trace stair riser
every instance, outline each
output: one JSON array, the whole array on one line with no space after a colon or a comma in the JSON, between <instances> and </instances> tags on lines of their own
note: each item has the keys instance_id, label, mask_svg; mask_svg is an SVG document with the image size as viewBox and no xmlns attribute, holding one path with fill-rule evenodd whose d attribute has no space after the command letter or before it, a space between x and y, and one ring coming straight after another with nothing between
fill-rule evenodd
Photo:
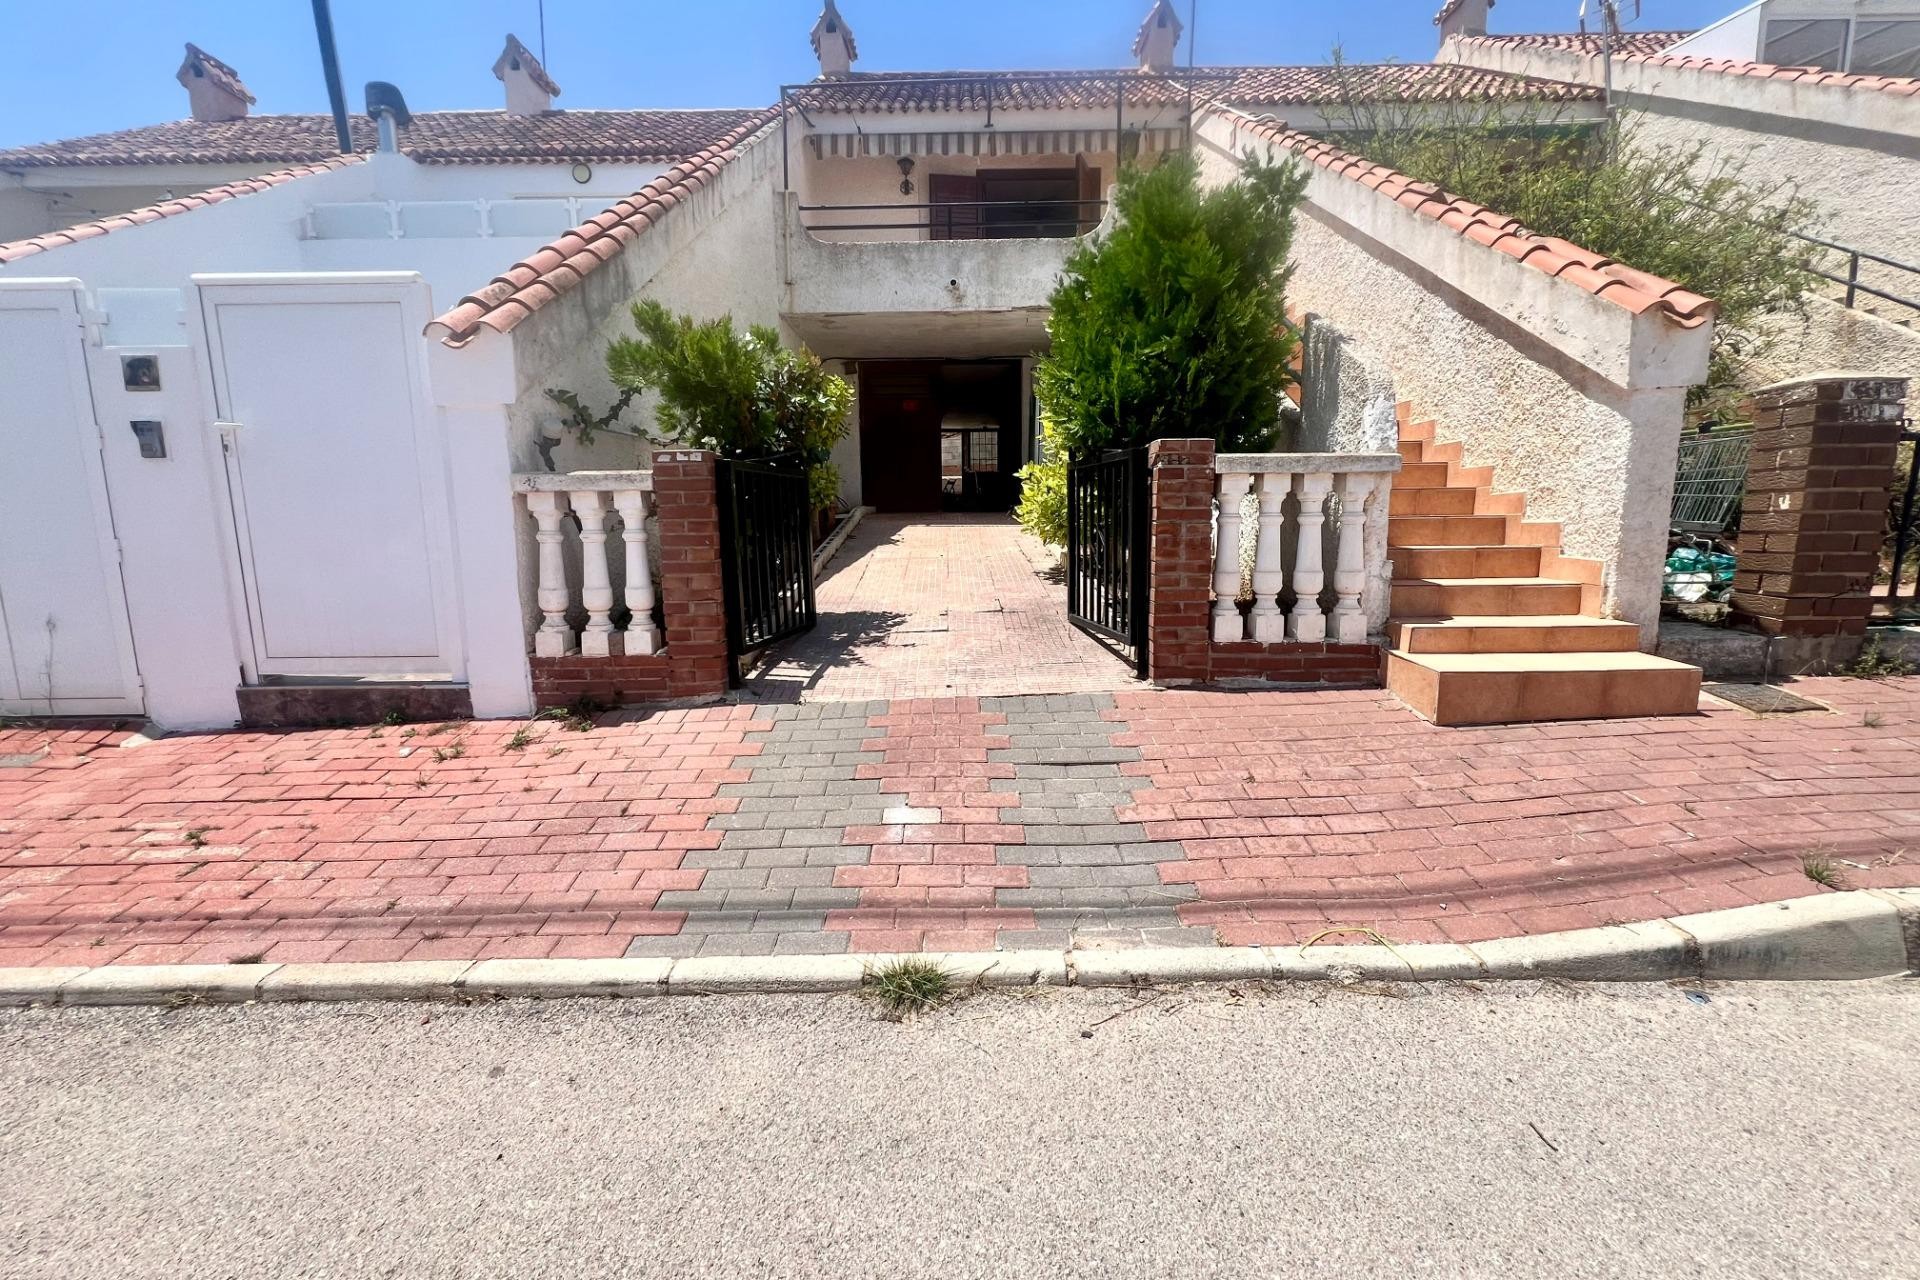
<instances>
[{"instance_id":1,"label":"stair riser","mask_svg":"<svg viewBox=\"0 0 1920 1280\"><path fill-rule=\"evenodd\" d=\"M1389 516L1389 546L1499 546L1508 543L1508 522L1505 516Z\"/></svg>"},{"instance_id":2,"label":"stair riser","mask_svg":"<svg viewBox=\"0 0 1920 1280\"><path fill-rule=\"evenodd\" d=\"M1412 461L1403 463L1402 470L1393 477L1393 492L1397 494L1405 490L1446 488L1450 482L1450 464Z\"/></svg>"},{"instance_id":3,"label":"stair riser","mask_svg":"<svg viewBox=\"0 0 1920 1280\"><path fill-rule=\"evenodd\" d=\"M1535 673L1465 672L1434 672L1389 655L1387 675L1388 687L1420 715L1442 726L1689 714L1697 710L1701 673L1696 669Z\"/></svg>"},{"instance_id":4,"label":"stair riser","mask_svg":"<svg viewBox=\"0 0 1920 1280\"><path fill-rule=\"evenodd\" d=\"M1509 585L1400 583L1392 588L1391 613L1400 617L1491 616L1533 616L1551 614L1579 614L1582 596L1578 584L1535 584Z\"/></svg>"},{"instance_id":5,"label":"stair riser","mask_svg":"<svg viewBox=\"0 0 1920 1280\"><path fill-rule=\"evenodd\" d=\"M1402 548L1391 553L1396 576L1415 578L1524 577L1540 575L1541 549L1532 547L1444 547Z\"/></svg>"},{"instance_id":6,"label":"stair riser","mask_svg":"<svg viewBox=\"0 0 1920 1280\"><path fill-rule=\"evenodd\" d=\"M1392 647L1407 653L1573 653L1628 652L1638 649L1639 629L1630 625L1614 627L1576 626L1518 626L1454 627L1424 626L1413 623L1390 623L1388 633Z\"/></svg>"},{"instance_id":7,"label":"stair riser","mask_svg":"<svg viewBox=\"0 0 1920 1280\"><path fill-rule=\"evenodd\" d=\"M1467 515L1476 513L1476 491L1469 488L1401 488L1396 485L1390 496L1390 515Z\"/></svg>"}]
</instances>

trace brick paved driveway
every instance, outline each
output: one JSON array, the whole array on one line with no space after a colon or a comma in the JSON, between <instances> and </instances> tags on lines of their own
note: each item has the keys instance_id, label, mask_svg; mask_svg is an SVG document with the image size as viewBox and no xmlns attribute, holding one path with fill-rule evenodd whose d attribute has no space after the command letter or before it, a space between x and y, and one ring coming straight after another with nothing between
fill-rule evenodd
<instances>
[{"instance_id":1,"label":"brick paved driveway","mask_svg":"<svg viewBox=\"0 0 1920 1280\"><path fill-rule=\"evenodd\" d=\"M110 735L0 733L0 965L554 956L1297 942L1336 925L1370 927L1393 941L1473 940L1656 917L1823 892L1801 872L1804 855L1827 858L1848 886L1920 885L1920 678L1890 681L1807 680L1795 686L1833 711L1761 718L1709 701L1699 717L1456 730L1424 724L1380 692L1161 692L719 707L624 716L579 733L551 721L179 737L129 749Z\"/></svg>"},{"instance_id":2,"label":"brick paved driveway","mask_svg":"<svg viewBox=\"0 0 1920 1280\"><path fill-rule=\"evenodd\" d=\"M1128 685L1130 672L1121 660L1067 623L1064 586L1055 568L1057 557L1005 515L867 516L828 567L817 586L818 629L787 643L749 683L750 696L768 702L911 698L1118 690Z\"/></svg>"}]
</instances>

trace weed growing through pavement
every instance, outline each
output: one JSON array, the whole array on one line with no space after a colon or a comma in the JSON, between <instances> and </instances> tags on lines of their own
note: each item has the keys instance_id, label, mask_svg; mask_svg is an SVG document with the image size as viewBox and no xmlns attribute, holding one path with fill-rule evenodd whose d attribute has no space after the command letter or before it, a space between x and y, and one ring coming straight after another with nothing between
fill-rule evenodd
<instances>
[{"instance_id":1,"label":"weed growing through pavement","mask_svg":"<svg viewBox=\"0 0 1920 1280\"><path fill-rule=\"evenodd\" d=\"M527 728L522 727L509 737L504 746L505 750L515 752L522 751L533 740L530 732Z\"/></svg>"},{"instance_id":2,"label":"weed growing through pavement","mask_svg":"<svg viewBox=\"0 0 1920 1280\"><path fill-rule=\"evenodd\" d=\"M265 951L255 951L231 957L229 963L239 965L261 964L264 960Z\"/></svg>"},{"instance_id":3,"label":"weed growing through pavement","mask_svg":"<svg viewBox=\"0 0 1920 1280\"><path fill-rule=\"evenodd\" d=\"M1913 664L1897 656L1884 652L1879 638L1869 639L1853 663L1840 669L1840 675L1861 679L1874 680L1911 675L1915 669Z\"/></svg>"},{"instance_id":4,"label":"weed growing through pavement","mask_svg":"<svg viewBox=\"0 0 1920 1280\"><path fill-rule=\"evenodd\" d=\"M406 713L400 707L396 706L387 711L382 720L382 724L389 726L398 726L404 724L407 718Z\"/></svg>"},{"instance_id":5,"label":"weed growing through pavement","mask_svg":"<svg viewBox=\"0 0 1920 1280\"><path fill-rule=\"evenodd\" d=\"M1803 873L1809 880L1828 888L1838 889L1842 887L1838 871L1829 858L1818 854L1810 854L1803 857L1801 865Z\"/></svg>"},{"instance_id":6,"label":"weed growing through pavement","mask_svg":"<svg viewBox=\"0 0 1920 1280\"><path fill-rule=\"evenodd\" d=\"M436 761L445 762L461 758L466 753L463 744L456 742L446 747L434 749L433 754Z\"/></svg>"},{"instance_id":7,"label":"weed growing through pavement","mask_svg":"<svg viewBox=\"0 0 1920 1280\"><path fill-rule=\"evenodd\" d=\"M201 827L196 827L187 830L183 836L184 842L191 847L196 848L204 847L206 843L206 835L209 828Z\"/></svg>"},{"instance_id":8,"label":"weed growing through pavement","mask_svg":"<svg viewBox=\"0 0 1920 1280\"><path fill-rule=\"evenodd\" d=\"M906 957L891 962L877 969L868 969L863 976L862 986L866 993L878 1000L891 1017L903 1018L936 1008L953 994L953 977L935 962L917 957Z\"/></svg>"}]
</instances>

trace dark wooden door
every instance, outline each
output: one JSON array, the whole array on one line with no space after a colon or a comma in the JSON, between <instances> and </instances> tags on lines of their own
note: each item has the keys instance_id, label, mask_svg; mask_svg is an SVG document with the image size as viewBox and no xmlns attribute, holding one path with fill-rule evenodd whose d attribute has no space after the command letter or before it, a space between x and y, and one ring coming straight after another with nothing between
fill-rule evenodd
<instances>
[{"instance_id":1,"label":"dark wooden door","mask_svg":"<svg viewBox=\"0 0 1920 1280\"><path fill-rule=\"evenodd\" d=\"M981 199L981 182L976 176L959 174L933 174L928 177L930 240L981 239L981 211L976 205Z\"/></svg>"},{"instance_id":2,"label":"dark wooden door","mask_svg":"<svg viewBox=\"0 0 1920 1280\"><path fill-rule=\"evenodd\" d=\"M937 365L917 362L865 361L860 365L860 428L863 501L882 512L940 511L941 507L940 423L943 411L939 396Z\"/></svg>"},{"instance_id":3,"label":"dark wooden door","mask_svg":"<svg viewBox=\"0 0 1920 1280\"><path fill-rule=\"evenodd\" d=\"M1104 211L1093 202L1099 201L1102 195L1101 172L1098 168L1087 164L1084 156L1076 156L1076 174L1078 182L1078 197L1081 202L1078 208L1080 234L1085 234L1097 225Z\"/></svg>"}]
</instances>

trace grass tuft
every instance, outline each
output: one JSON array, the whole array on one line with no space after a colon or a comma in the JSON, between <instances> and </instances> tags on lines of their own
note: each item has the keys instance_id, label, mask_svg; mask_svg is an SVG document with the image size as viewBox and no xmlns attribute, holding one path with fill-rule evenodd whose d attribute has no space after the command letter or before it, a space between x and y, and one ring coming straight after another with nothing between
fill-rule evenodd
<instances>
[{"instance_id":1,"label":"grass tuft","mask_svg":"<svg viewBox=\"0 0 1920 1280\"><path fill-rule=\"evenodd\" d=\"M877 969L868 969L863 978L863 990L881 1003L893 1017L904 1017L931 1010L953 995L953 977L933 961L915 957L906 957L891 962Z\"/></svg>"},{"instance_id":2,"label":"grass tuft","mask_svg":"<svg viewBox=\"0 0 1920 1280\"><path fill-rule=\"evenodd\" d=\"M1914 665L1897 656L1885 652L1878 637L1873 637L1867 641L1855 661L1839 670L1840 675L1862 679L1875 680L1912 675L1915 670Z\"/></svg>"},{"instance_id":3,"label":"grass tuft","mask_svg":"<svg viewBox=\"0 0 1920 1280\"><path fill-rule=\"evenodd\" d=\"M1838 889L1842 888L1839 872L1828 857L1816 854L1810 854L1803 857L1801 866L1804 875L1810 880L1827 888Z\"/></svg>"},{"instance_id":4,"label":"grass tuft","mask_svg":"<svg viewBox=\"0 0 1920 1280\"><path fill-rule=\"evenodd\" d=\"M506 751L515 752L522 751L534 739L528 728L522 727L514 732L503 746Z\"/></svg>"}]
</instances>

